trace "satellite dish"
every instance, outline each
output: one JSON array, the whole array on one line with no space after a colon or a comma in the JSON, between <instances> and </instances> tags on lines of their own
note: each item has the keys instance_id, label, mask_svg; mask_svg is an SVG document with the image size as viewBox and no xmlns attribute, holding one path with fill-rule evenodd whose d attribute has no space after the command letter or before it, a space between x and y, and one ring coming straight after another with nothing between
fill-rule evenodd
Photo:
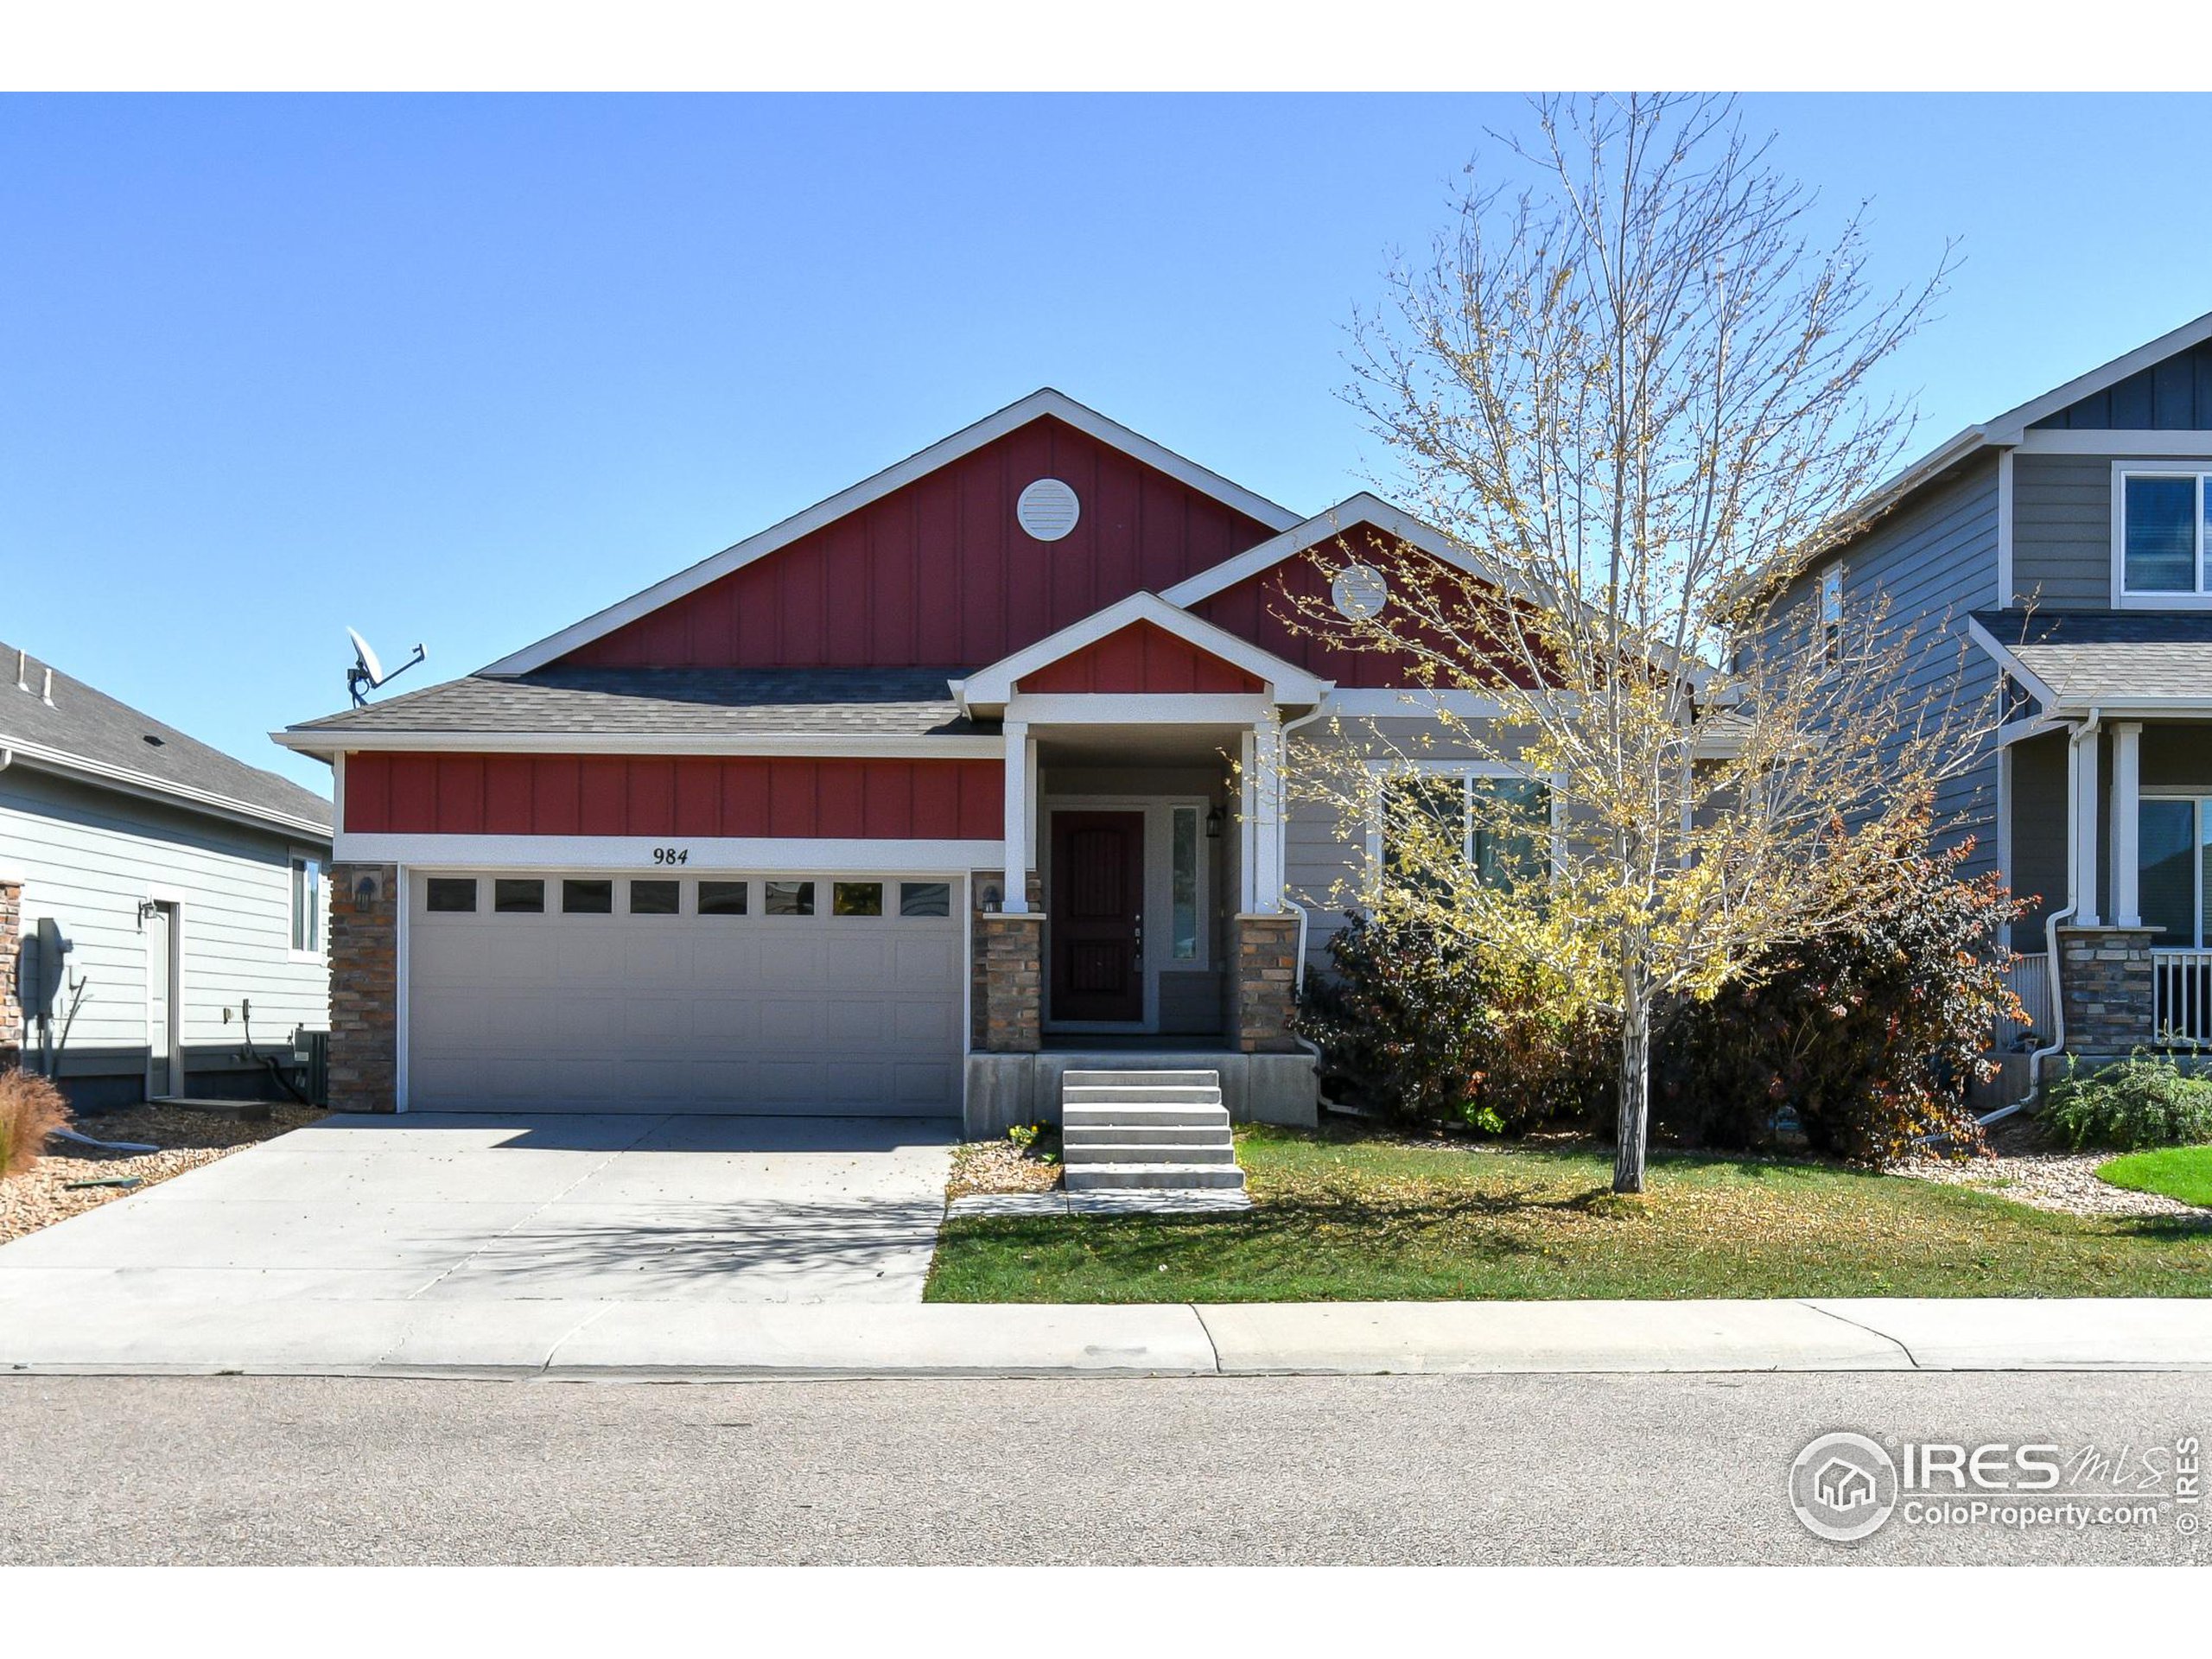
<instances>
[{"instance_id":1,"label":"satellite dish","mask_svg":"<svg viewBox=\"0 0 2212 1659\"><path fill-rule=\"evenodd\" d=\"M377 689L426 659L427 652L422 643L416 644L412 658L387 673L376 653L359 632L349 626L346 631L354 652L354 664L346 672L347 689L355 707L366 706L365 690Z\"/></svg>"}]
</instances>

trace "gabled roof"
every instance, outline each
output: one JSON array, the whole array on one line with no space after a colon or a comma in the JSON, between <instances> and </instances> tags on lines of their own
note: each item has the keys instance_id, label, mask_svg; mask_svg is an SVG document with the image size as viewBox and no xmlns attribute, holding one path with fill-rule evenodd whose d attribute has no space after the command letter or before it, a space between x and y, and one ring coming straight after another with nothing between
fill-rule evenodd
<instances>
[{"instance_id":1,"label":"gabled roof","mask_svg":"<svg viewBox=\"0 0 2212 1659\"><path fill-rule=\"evenodd\" d=\"M2115 715L2132 709L2156 712L2212 712L2212 613L2075 612L1978 611L1968 618L1968 635L2041 704L2046 715L2083 715L2097 708Z\"/></svg>"},{"instance_id":2,"label":"gabled roof","mask_svg":"<svg viewBox=\"0 0 2212 1659\"><path fill-rule=\"evenodd\" d=\"M1161 596L1175 606L1192 606L1366 524L1405 543L1478 577L1508 588L1513 586L1500 573L1482 566L1434 528L1371 493L1362 492L1205 571L1198 573L1165 590Z\"/></svg>"},{"instance_id":3,"label":"gabled roof","mask_svg":"<svg viewBox=\"0 0 2212 1659\"><path fill-rule=\"evenodd\" d=\"M17 763L216 817L283 830L318 842L330 839L333 810L329 801L296 783L215 749L12 647L0 645L0 747ZM52 702L45 700L50 672Z\"/></svg>"},{"instance_id":4,"label":"gabled roof","mask_svg":"<svg viewBox=\"0 0 2212 1659\"><path fill-rule=\"evenodd\" d=\"M1300 522L1299 515L1237 485L1050 388L1044 388L785 520L479 671L487 676L526 674L770 554L1039 418L1051 416L1274 530L1286 530Z\"/></svg>"},{"instance_id":5,"label":"gabled roof","mask_svg":"<svg viewBox=\"0 0 2212 1659\"><path fill-rule=\"evenodd\" d=\"M1147 622L1269 683L1278 702L1316 703L1325 692L1329 683L1236 634L1196 617L1156 594L1140 592L1090 615L950 685L963 709L1002 707L1014 694L1017 681L1133 625Z\"/></svg>"}]
</instances>

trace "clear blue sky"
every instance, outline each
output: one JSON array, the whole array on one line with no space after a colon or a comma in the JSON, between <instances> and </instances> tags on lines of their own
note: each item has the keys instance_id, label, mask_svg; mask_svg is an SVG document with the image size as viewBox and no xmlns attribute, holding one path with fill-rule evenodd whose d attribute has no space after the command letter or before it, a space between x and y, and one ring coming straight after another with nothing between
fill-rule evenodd
<instances>
[{"instance_id":1,"label":"clear blue sky","mask_svg":"<svg viewBox=\"0 0 2212 1659\"><path fill-rule=\"evenodd\" d=\"M341 706L349 622L394 659L419 638L432 656L402 687L470 671L798 509L1046 383L1292 507L1317 511L1386 465L1342 402L1344 324L1375 297L1392 249L1425 243L1482 128L1522 119L1506 98L13 98L0 101L0 636L219 746L325 788L328 772L267 744L267 730ZM1940 316L1894 365L1895 385L1918 393L1930 443L2212 308L2212 224L2201 211L2202 98L1751 98L1747 120L1780 134L1776 159L1839 210L1868 196L1885 276L1924 275L1952 236L1966 255Z\"/></svg>"}]
</instances>

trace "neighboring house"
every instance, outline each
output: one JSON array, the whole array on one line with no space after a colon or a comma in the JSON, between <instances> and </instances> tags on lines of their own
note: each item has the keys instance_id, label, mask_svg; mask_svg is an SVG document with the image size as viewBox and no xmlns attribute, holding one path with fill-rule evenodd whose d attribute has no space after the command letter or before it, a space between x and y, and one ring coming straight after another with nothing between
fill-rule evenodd
<instances>
[{"instance_id":1,"label":"neighboring house","mask_svg":"<svg viewBox=\"0 0 2212 1659\"><path fill-rule=\"evenodd\" d=\"M315 792L203 745L12 646L0 646L0 1065L16 1063L54 1077L79 1108L172 1096L260 1098L279 1087L257 1054L290 1066L298 1033L327 1028L324 874L330 849L331 806Z\"/></svg>"},{"instance_id":2,"label":"neighboring house","mask_svg":"<svg viewBox=\"0 0 2212 1659\"><path fill-rule=\"evenodd\" d=\"M2012 942L2030 957L2018 980L2037 1034L2078 1053L2112 1054L2157 1041L2212 1039L2212 315L1951 438L1884 487L1867 529L1794 577L1801 602L1847 605L1885 594L1893 618L1919 626L1917 679L1931 701L2005 699L2002 728L1941 802L1945 817L1976 840L1970 870L1999 870L2015 893L2035 900Z\"/></svg>"},{"instance_id":3,"label":"neighboring house","mask_svg":"<svg viewBox=\"0 0 2212 1659\"><path fill-rule=\"evenodd\" d=\"M1286 731L1348 722L1382 742L1427 724L1391 658L1331 647L1286 623L1293 592L1345 609L1388 601L1391 559L1454 556L1431 531L1370 495L1310 518L1276 505L1049 390L1037 393L857 486L467 677L286 729L276 741L333 763L340 814L334 866L333 1095L353 1107L957 1113L977 1133L1057 1114L1058 1075L1084 1052L1126 1066L1216 1068L1238 1114L1311 1121L1314 1069L1287 1028L1301 958L1319 959L1332 885L1369 855L1326 812L1281 808ZM1377 565L1332 583L1310 555L1338 541ZM1482 773L1442 750L1428 767Z\"/></svg>"}]
</instances>

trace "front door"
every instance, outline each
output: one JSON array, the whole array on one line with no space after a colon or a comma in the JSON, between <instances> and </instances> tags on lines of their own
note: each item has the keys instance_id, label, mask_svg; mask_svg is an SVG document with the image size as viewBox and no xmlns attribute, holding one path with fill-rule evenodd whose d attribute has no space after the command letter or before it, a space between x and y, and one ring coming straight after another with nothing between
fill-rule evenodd
<instances>
[{"instance_id":1,"label":"front door","mask_svg":"<svg viewBox=\"0 0 2212 1659\"><path fill-rule=\"evenodd\" d=\"M1055 1020L1138 1023L1144 1018L1142 918L1144 817L1141 811L1058 811L1052 814L1052 886L1047 906L1052 938L1051 1014Z\"/></svg>"}]
</instances>

